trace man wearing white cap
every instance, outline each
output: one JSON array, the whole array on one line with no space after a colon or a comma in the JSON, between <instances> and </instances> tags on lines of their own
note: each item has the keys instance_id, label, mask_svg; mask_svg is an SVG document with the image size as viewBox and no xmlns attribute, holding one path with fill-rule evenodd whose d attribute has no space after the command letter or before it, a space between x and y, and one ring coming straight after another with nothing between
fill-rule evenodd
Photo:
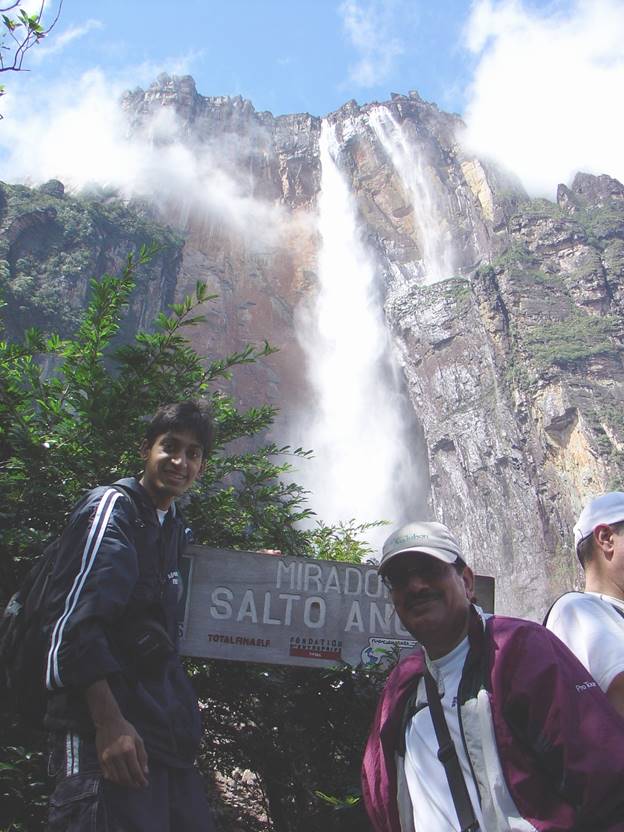
<instances>
[{"instance_id":1,"label":"man wearing white cap","mask_svg":"<svg viewBox=\"0 0 624 832\"><path fill-rule=\"evenodd\" d=\"M624 492L610 492L590 500L581 513L574 529L576 551L585 573L585 593L569 592L558 599L548 613L545 623L575 654L592 675L618 712L624 716Z\"/></svg>"},{"instance_id":2,"label":"man wearing white cap","mask_svg":"<svg viewBox=\"0 0 624 832\"><path fill-rule=\"evenodd\" d=\"M545 628L532 622L486 614L472 602L474 578L457 541L445 525L433 522L414 522L396 530L385 543L379 570L402 624L423 647L397 664L386 682L367 743L362 770L364 803L375 832L578 832L582 829L604 832L624 832L624 724L585 669L564 644Z\"/></svg>"}]
</instances>

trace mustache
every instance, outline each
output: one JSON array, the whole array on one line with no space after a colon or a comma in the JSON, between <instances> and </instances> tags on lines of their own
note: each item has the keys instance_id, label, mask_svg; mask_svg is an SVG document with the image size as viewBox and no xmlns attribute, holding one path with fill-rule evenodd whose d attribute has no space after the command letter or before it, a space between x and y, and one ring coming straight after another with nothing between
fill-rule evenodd
<instances>
[{"instance_id":1,"label":"mustache","mask_svg":"<svg viewBox=\"0 0 624 832\"><path fill-rule=\"evenodd\" d=\"M419 592L412 592L406 595L404 603L406 607L416 606L417 605L432 600L438 600L442 597L442 593L432 590L423 590Z\"/></svg>"}]
</instances>

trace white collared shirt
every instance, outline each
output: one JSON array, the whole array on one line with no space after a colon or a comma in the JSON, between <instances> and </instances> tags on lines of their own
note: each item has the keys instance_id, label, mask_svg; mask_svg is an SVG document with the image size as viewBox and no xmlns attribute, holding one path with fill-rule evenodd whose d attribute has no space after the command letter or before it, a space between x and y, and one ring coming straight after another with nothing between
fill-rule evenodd
<instances>
[{"instance_id":1,"label":"white collared shirt","mask_svg":"<svg viewBox=\"0 0 624 832\"><path fill-rule=\"evenodd\" d=\"M406 736L405 774L413 810L414 826L418 832L449 832L460 829L458 819L444 768L437 756L439 746L428 707L424 707L417 712L407 725ZM469 647L467 636L456 648L444 657L429 662L441 693L443 710L458 757L478 823L483 824L477 789L462 740L459 722L457 696L459 684ZM427 703L424 679L420 680L417 695L417 704Z\"/></svg>"}]
</instances>

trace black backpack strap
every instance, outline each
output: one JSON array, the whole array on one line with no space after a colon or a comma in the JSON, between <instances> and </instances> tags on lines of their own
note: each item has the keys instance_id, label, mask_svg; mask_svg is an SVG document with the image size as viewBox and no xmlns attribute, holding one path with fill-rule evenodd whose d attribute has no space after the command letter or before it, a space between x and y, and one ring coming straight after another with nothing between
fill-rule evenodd
<instances>
[{"instance_id":1,"label":"black backpack strap","mask_svg":"<svg viewBox=\"0 0 624 832\"><path fill-rule=\"evenodd\" d=\"M135 518L139 518L139 508L133 493L131 489L119 483L115 483L109 486L109 487L114 489L128 498L132 506L135 516Z\"/></svg>"},{"instance_id":2,"label":"black backpack strap","mask_svg":"<svg viewBox=\"0 0 624 832\"><path fill-rule=\"evenodd\" d=\"M551 612L555 605L560 599L566 595L571 594L584 594L584 593L573 590L562 594L557 598L555 600L551 605L543 618L542 625L546 627Z\"/></svg>"},{"instance_id":3,"label":"black backpack strap","mask_svg":"<svg viewBox=\"0 0 624 832\"><path fill-rule=\"evenodd\" d=\"M460 826L461 832L477 832L480 828L477 821L457 754L443 711L437 685L428 669L424 677L431 717L439 747L438 758L444 767L447 779Z\"/></svg>"},{"instance_id":4,"label":"black backpack strap","mask_svg":"<svg viewBox=\"0 0 624 832\"><path fill-rule=\"evenodd\" d=\"M418 690L420 678L419 676L415 685L407 698L402 717L396 751L401 757L405 757L406 747L406 733L410 720L420 711L427 707L427 703L418 704Z\"/></svg>"},{"instance_id":5,"label":"black backpack strap","mask_svg":"<svg viewBox=\"0 0 624 832\"><path fill-rule=\"evenodd\" d=\"M611 604L611 605L616 612L622 617L624 618L624 610L623 610L614 604Z\"/></svg>"}]
</instances>

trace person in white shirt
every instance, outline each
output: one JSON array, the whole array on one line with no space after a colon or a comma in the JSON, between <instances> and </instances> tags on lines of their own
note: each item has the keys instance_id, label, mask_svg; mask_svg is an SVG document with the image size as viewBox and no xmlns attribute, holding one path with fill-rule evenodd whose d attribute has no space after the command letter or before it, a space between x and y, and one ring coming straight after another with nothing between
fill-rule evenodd
<instances>
[{"instance_id":1,"label":"person in white shirt","mask_svg":"<svg viewBox=\"0 0 624 832\"><path fill-rule=\"evenodd\" d=\"M546 626L562 640L586 667L617 711L624 717L624 492L609 492L590 500L581 513L574 529L576 551L585 574L585 593L570 592L560 597L549 611L545 621Z\"/></svg>"}]
</instances>

